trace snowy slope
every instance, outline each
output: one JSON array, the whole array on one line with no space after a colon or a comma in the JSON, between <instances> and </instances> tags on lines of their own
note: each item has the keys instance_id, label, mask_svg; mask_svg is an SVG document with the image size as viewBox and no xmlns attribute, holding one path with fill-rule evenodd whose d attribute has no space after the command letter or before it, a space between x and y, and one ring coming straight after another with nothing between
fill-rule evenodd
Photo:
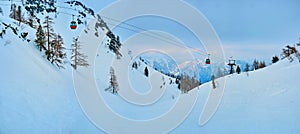
<instances>
[{"instance_id":1,"label":"snowy slope","mask_svg":"<svg viewBox=\"0 0 300 134\"><path fill-rule=\"evenodd\" d=\"M286 60L284 60L271 66L254 72L250 72L248 77L246 73L239 75L234 74L230 76L226 76L225 94L219 108L215 115L207 124L202 127L200 127L195 124L191 124L191 122L197 122L198 120L199 114L202 108L201 106L205 100L205 95L211 87L211 83L207 83L200 87L199 98L196 106L194 110L185 122L179 127L175 133L180 133L188 131L192 133L236 133L242 133L251 134L255 133L274 134L279 133L277 134L287 133L296 134L300 132L299 126L300 120L300 116L298 113L300 109L299 107L300 100L299 96L300 92L299 88L300 86L298 80L300 68L300 64L296 62L290 63Z\"/></svg>"},{"instance_id":2,"label":"snowy slope","mask_svg":"<svg viewBox=\"0 0 300 134\"><path fill-rule=\"evenodd\" d=\"M4 39L0 39L0 75L1 73L0 82L0 134L16 134L20 133L29 134L36 134L43 133L47 134L60 133L97 133L102 132L86 119L77 102L70 73L70 68L63 70L58 69L43 58L40 53L33 44L24 42L7 32ZM5 42L12 42L8 44L4 46Z\"/></svg>"}]
</instances>

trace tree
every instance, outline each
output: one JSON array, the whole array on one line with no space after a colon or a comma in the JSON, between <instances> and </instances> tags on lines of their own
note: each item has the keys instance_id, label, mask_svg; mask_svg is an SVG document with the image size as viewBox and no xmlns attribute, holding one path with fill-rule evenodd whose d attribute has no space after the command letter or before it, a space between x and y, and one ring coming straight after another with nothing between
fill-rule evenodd
<instances>
[{"instance_id":1,"label":"tree","mask_svg":"<svg viewBox=\"0 0 300 134\"><path fill-rule=\"evenodd\" d=\"M253 66L254 70L260 69L259 68L259 61L255 59L253 62Z\"/></svg>"},{"instance_id":2,"label":"tree","mask_svg":"<svg viewBox=\"0 0 300 134\"><path fill-rule=\"evenodd\" d=\"M45 35L47 39L46 42L47 40L47 49L45 53L47 57L47 58L50 62L52 55L53 52L51 50L51 41L50 43L51 39L55 36L54 30L52 26L54 24L53 19L48 16L46 16L45 19L45 21L43 22L44 26L42 27L46 29L45 34Z\"/></svg>"},{"instance_id":3,"label":"tree","mask_svg":"<svg viewBox=\"0 0 300 134\"><path fill-rule=\"evenodd\" d=\"M211 77L212 81L212 86L214 90L216 87L215 80L215 76L213 74Z\"/></svg>"},{"instance_id":4,"label":"tree","mask_svg":"<svg viewBox=\"0 0 300 134\"><path fill-rule=\"evenodd\" d=\"M272 57L272 63L275 63L279 61L279 58L277 56L273 56L275 57Z\"/></svg>"},{"instance_id":5,"label":"tree","mask_svg":"<svg viewBox=\"0 0 300 134\"><path fill-rule=\"evenodd\" d=\"M23 18L22 13L21 6L18 6L18 8L16 12L16 16L17 18L16 19L19 23L20 26L21 21L22 23L24 19Z\"/></svg>"},{"instance_id":6,"label":"tree","mask_svg":"<svg viewBox=\"0 0 300 134\"><path fill-rule=\"evenodd\" d=\"M26 24L28 24L30 27L35 28L36 28L36 24L34 23L36 23L35 18L35 16L31 14L29 14L27 19Z\"/></svg>"},{"instance_id":7,"label":"tree","mask_svg":"<svg viewBox=\"0 0 300 134\"><path fill-rule=\"evenodd\" d=\"M1 13L3 17L3 11L1 7L0 8L0 15Z\"/></svg>"},{"instance_id":8,"label":"tree","mask_svg":"<svg viewBox=\"0 0 300 134\"><path fill-rule=\"evenodd\" d=\"M87 56L81 53L80 52L81 46L79 40L78 42L78 38L74 38L73 41L72 48L73 46L72 51L72 55L71 57L72 61L71 66L76 70L78 66L83 66L85 67L89 66L89 65L86 60Z\"/></svg>"},{"instance_id":9,"label":"tree","mask_svg":"<svg viewBox=\"0 0 300 134\"><path fill-rule=\"evenodd\" d=\"M265 61L260 61L259 64L259 68L263 68L266 67Z\"/></svg>"},{"instance_id":10,"label":"tree","mask_svg":"<svg viewBox=\"0 0 300 134\"><path fill-rule=\"evenodd\" d=\"M250 71L250 64L248 63L246 63L244 70L246 72Z\"/></svg>"},{"instance_id":11,"label":"tree","mask_svg":"<svg viewBox=\"0 0 300 134\"><path fill-rule=\"evenodd\" d=\"M113 94L117 94L118 90L119 90L116 76L113 68L111 66L110 68L110 77L111 75L110 82L110 86L109 87L105 89L105 91L109 91Z\"/></svg>"},{"instance_id":12,"label":"tree","mask_svg":"<svg viewBox=\"0 0 300 134\"><path fill-rule=\"evenodd\" d=\"M240 70L239 64L236 69L236 71L239 75L241 72L241 68Z\"/></svg>"},{"instance_id":13,"label":"tree","mask_svg":"<svg viewBox=\"0 0 300 134\"><path fill-rule=\"evenodd\" d=\"M59 68L65 68L63 67L64 61L64 60L66 57L66 53L64 51L65 48L63 46L63 39L58 33L51 42L51 46L52 50L51 49L52 54L51 61L52 64L56 64Z\"/></svg>"},{"instance_id":14,"label":"tree","mask_svg":"<svg viewBox=\"0 0 300 134\"><path fill-rule=\"evenodd\" d=\"M122 56L121 52L119 50L122 44L121 45L119 36L116 37L111 31L107 32L106 36L110 38L110 41L106 44L110 47L108 48L115 53L117 57L117 59L120 59Z\"/></svg>"},{"instance_id":15,"label":"tree","mask_svg":"<svg viewBox=\"0 0 300 134\"><path fill-rule=\"evenodd\" d=\"M219 78L225 76L224 71L221 70L221 68L217 68L216 77Z\"/></svg>"},{"instance_id":16,"label":"tree","mask_svg":"<svg viewBox=\"0 0 300 134\"><path fill-rule=\"evenodd\" d=\"M37 30L36 33L36 38L34 42L35 42L40 51L45 50L46 50L45 43L46 45L46 38L43 30L41 25L39 25Z\"/></svg>"},{"instance_id":17,"label":"tree","mask_svg":"<svg viewBox=\"0 0 300 134\"><path fill-rule=\"evenodd\" d=\"M9 16L11 18L18 21L19 22L18 24L19 26L22 21L23 23L23 16L22 15L21 6L18 6L17 8L16 4L12 4L11 7L11 12Z\"/></svg>"},{"instance_id":18,"label":"tree","mask_svg":"<svg viewBox=\"0 0 300 134\"><path fill-rule=\"evenodd\" d=\"M186 93L195 88L196 87L197 87L202 83L196 79L196 76L192 77L191 77L186 74L184 74L180 76L180 80L178 77L176 80L176 84L178 84L178 89L180 89L182 93Z\"/></svg>"},{"instance_id":19,"label":"tree","mask_svg":"<svg viewBox=\"0 0 300 134\"><path fill-rule=\"evenodd\" d=\"M11 12L9 16L11 18L15 20L17 20L17 9L15 8L17 8L16 4L12 4L11 7L10 12Z\"/></svg>"},{"instance_id":20,"label":"tree","mask_svg":"<svg viewBox=\"0 0 300 134\"><path fill-rule=\"evenodd\" d=\"M300 63L300 55L297 49L295 48L297 47L294 47L287 45L286 48L282 49L282 55L281 53L283 60L285 58L289 58L287 59L291 61L289 62L293 62L294 59L292 59L294 58L290 55L295 54L295 55L298 59Z\"/></svg>"},{"instance_id":21,"label":"tree","mask_svg":"<svg viewBox=\"0 0 300 134\"><path fill-rule=\"evenodd\" d=\"M148 77L149 73L148 69L149 68L145 67L144 72L145 76Z\"/></svg>"},{"instance_id":22,"label":"tree","mask_svg":"<svg viewBox=\"0 0 300 134\"><path fill-rule=\"evenodd\" d=\"M132 68L137 69L138 67L138 65L136 61L134 63L133 61Z\"/></svg>"}]
</instances>

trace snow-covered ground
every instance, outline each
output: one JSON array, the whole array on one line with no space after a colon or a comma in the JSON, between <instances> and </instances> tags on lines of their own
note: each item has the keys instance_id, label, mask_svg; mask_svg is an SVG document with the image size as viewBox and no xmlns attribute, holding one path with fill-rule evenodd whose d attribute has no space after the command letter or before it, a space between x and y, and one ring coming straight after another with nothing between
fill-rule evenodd
<instances>
[{"instance_id":1,"label":"snow-covered ground","mask_svg":"<svg viewBox=\"0 0 300 134\"><path fill-rule=\"evenodd\" d=\"M8 35L11 43L4 45L8 40L4 39L0 39L0 63L1 61L0 78L0 134L32 133L30 134L46 133L105 133L98 129L90 122L81 109L74 92L70 68L63 70L59 70L45 60L32 44L25 43ZM300 99L299 80L300 64L296 62L291 63L285 59L273 65L253 72L226 76L225 92L221 103L217 111L210 121L203 126L199 126L199 117L210 91L216 89L211 89L211 83L206 83L193 90L190 94L196 93L199 95L193 109L184 122L170 133L206 133L210 134L221 133L247 133L251 134L255 133L274 134L279 133L295 134L300 133L299 125L300 121L299 109ZM162 82L162 76L166 82L166 87L162 88L165 91L161 98L153 105L147 107L143 106L133 105L127 102L118 95L113 95L102 90L108 85L108 72L109 66L106 66L99 61L99 68L95 75L102 94L112 110L125 117L133 119L149 119L163 114L175 105L177 99L181 94L175 85L169 85L169 77L161 75L161 80L156 80ZM143 69L137 70L129 70L129 79L132 87L142 94L148 92L149 84L149 79L143 75ZM107 75L97 77L97 73L102 72L100 66L104 66ZM154 69L150 69L149 73L155 73ZM102 53L103 55L112 56L108 53ZM141 81L136 85L135 81ZM126 91L123 87L119 89ZM147 65L142 65L142 69ZM218 80L216 80L217 85L218 87Z\"/></svg>"}]
</instances>

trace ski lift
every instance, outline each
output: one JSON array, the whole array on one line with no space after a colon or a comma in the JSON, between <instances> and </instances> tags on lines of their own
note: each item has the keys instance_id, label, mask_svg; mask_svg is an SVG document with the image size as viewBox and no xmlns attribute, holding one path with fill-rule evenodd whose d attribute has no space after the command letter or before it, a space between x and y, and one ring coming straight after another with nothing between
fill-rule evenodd
<instances>
[{"instance_id":1,"label":"ski lift","mask_svg":"<svg viewBox=\"0 0 300 134\"><path fill-rule=\"evenodd\" d=\"M212 63L211 62L209 57L211 55L209 54L208 54L208 58L207 58L205 63L208 64Z\"/></svg>"},{"instance_id":2,"label":"ski lift","mask_svg":"<svg viewBox=\"0 0 300 134\"><path fill-rule=\"evenodd\" d=\"M74 22L74 16L73 14L73 19L70 24L70 28L73 30L75 30L77 28L77 24L75 20Z\"/></svg>"},{"instance_id":3,"label":"ski lift","mask_svg":"<svg viewBox=\"0 0 300 134\"><path fill-rule=\"evenodd\" d=\"M72 22L71 20L70 27L73 31L74 30L77 28L77 24L76 21L73 20Z\"/></svg>"}]
</instances>

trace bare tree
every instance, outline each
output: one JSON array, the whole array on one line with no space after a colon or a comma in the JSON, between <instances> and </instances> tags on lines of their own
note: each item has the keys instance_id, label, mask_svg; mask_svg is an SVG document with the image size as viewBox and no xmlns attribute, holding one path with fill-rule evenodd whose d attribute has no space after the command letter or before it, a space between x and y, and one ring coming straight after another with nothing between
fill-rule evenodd
<instances>
[{"instance_id":1,"label":"bare tree","mask_svg":"<svg viewBox=\"0 0 300 134\"><path fill-rule=\"evenodd\" d=\"M178 87L181 91L182 93L186 93L195 88L196 87L200 86L200 84L201 84L199 80L197 80L195 76L191 78L192 77L190 77L186 74L180 76L180 80L177 81L177 78L176 80L177 82L175 83L178 83Z\"/></svg>"},{"instance_id":2,"label":"bare tree","mask_svg":"<svg viewBox=\"0 0 300 134\"><path fill-rule=\"evenodd\" d=\"M73 46L72 51L72 55L71 57L72 61L71 66L76 70L78 66L82 66L86 67L90 65L86 62L87 56L80 52L81 46L79 40L78 42L78 38L74 38L73 41L72 48Z\"/></svg>"},{"instance_id":3,"label":"bare tree","mask_svg":"<svg viewBox=\"0 0 300 134\"><path fill-rule=\"evenodd\" d=\"M41 25L39 25L37 30L36 33L36 39L34 41L39 49L40 51L45 50L46 50L45 43L46 45L46 39L45 34L43 30Z\"/></svg>"},{"instance_id":4,"label":"bare tree","mask_svg":"<svg viewBox=\"0 0 300 134\"><path fill-rule=\"evenodd\" d=\"M105 91L109 91L113 94L117 94L118 90L119 90L116 76L113 68L111 66L110 68L110 76L111 74L110 82L110 86L109 87L105 89Z\"/></svg>"},{"instance_id":5,"label":"bare tree","mask_svg":"<svg viewBox=\"0 0 300 134\"><path fill-rule=\"evenodd\" d=\"M50 47L51 43L51 39L55 36L54 30L52 26L54 24L53 19L48 16L46 16L45 19L44 23L43 21L44 26L43 27L46 31L45 30L45 35L47 39L46 42L47 40L47 49L45 53L47 57L47 58L50 62L52 55L51 46Z\"/></svg>"},{"instance_id":6,"label":"bare tree","mask_svg":"<svg viewBox=\"0 0 300 134\"><path fill-rule=\"evenodd\" d=\"M215 80L215 76L213 74L211 77L212 81L212 86L214 90L216 87Z\"/></svg>"},{"instance_id":7,"label":"bare tree","mask_svg":"<svg viewBox=\"0 0 300 134\"><path fill-rule=\"evenodd\" d=\"M52 51L51 49L52 54L51 61L52 64L56 64L58 68L65 68L63 67L64 61L64 60L66 57L66 53L64 52L65 48L63 46L63 38L58 34L53 38L55 39L51 41L51 45Z\"/></svg>"}]
</instances>

